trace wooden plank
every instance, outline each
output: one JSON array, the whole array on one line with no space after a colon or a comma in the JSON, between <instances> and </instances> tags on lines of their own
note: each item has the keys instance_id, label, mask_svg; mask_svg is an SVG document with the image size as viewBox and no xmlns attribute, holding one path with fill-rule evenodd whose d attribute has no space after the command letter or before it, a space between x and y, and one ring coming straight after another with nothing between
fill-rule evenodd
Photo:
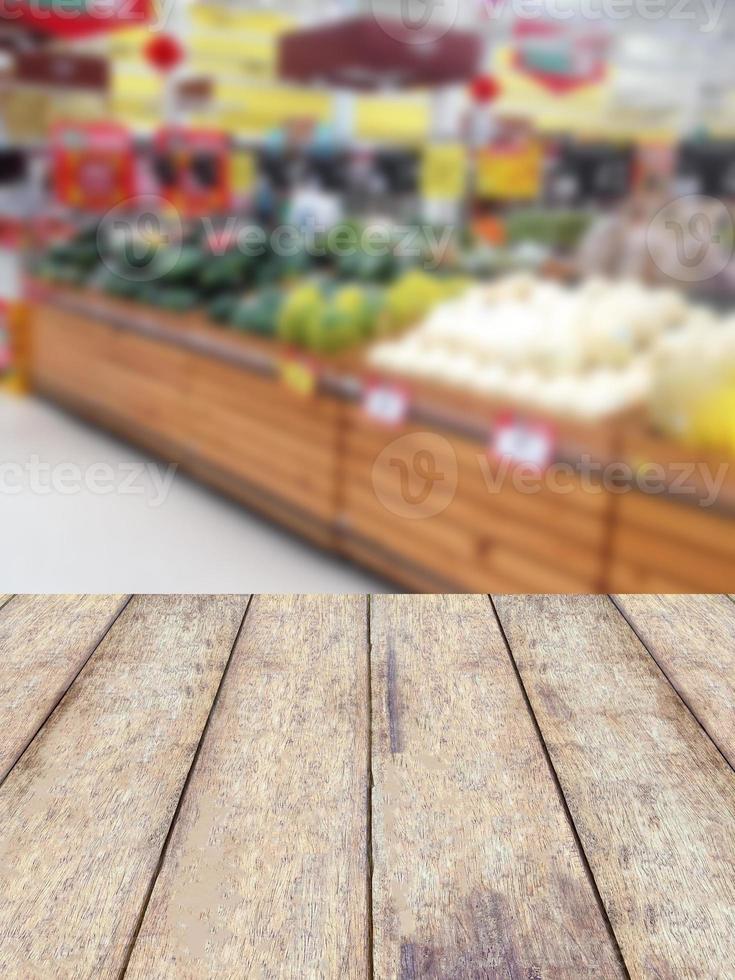
<instances>
[{"instance_id":1,"label":"wooden plank","mask_svg":"<svg viewBox=\"0 0 735 980\"><path fill-rule=\"evenodd\" d=\"M369 978L368 871L367 811L369 796L369 719L367 598L335 595L318 597L254 597L190 783L126 973L127 979L281 977L296 980L307 977Z\"/></svg>"},{"instance_id":2,"label":"wooden plank","mask_svg":"<svg viewBox=\"0 0 735 980\"><path fill-rule=\"evenodd\" d=\"M13 598L13 593L9 594L0 594L0 610L8 603L11 598Z\"/></svg>"},{"instance_id":3,"label":"wooden plank","mask_svg":"<svg viewBox=\"0 0 735 980\"><path fill-rule=\"evenodd\" d=\"M369 509L369 498L366 494L359 507L354 507L352 498L345 512L342 528L342 533L359 535L362 539L378 546L400 559L410 562L429 574L437 575L454 584L453 588L459 591L476 592L488 591L491 584L497 588L508 588L508 580L495 578L489 570L478 568L476 564L458 558L447 550L446 535L436 532L440 522L435 517L409 523L406 519L389 513L377 502ZM520 591L519 587L510 591Z\"/></svg>"},{"instance_id":4,"label":"wooden plank","mask_svg":"<svg viewBox=\"0 0 735 980\"><path fill-rule=\"evenodd\" d=\"M615 601L670 681L731 765L735 770L735 606L728 597L719 595L661 595L653 596L617 595Z\"/></svg>"},{"instance_id":5,"label":"wooden plank","mask_svg":"<svg viewBox=\"0 0 735 980\"><path fill-rule=\"evenodd\" d=\"M732 559L711 551L698 550L690 543L656 532L650 533L630 524L615 525L611 546L613 558L652 569L663 576L675 578L685 574L687 583L691 583L690 591L725 591L733 587L735 580L735 563Z\"/></svg>"},{"instance_id":6,"label":"wooden plank","mask_svg":"<svg viewBox=\"0 0 735 980\"><path fill-rule=\"evenodd\" d=\"M494 540L491 533L485 535L481 526L454 518L461 513L453 500L443 512L418 520L404 516L406 505L397 490L391 498L389 490L381 493L380 500L374 491L353 485L345 489L343 521L345 527L423 566L427 571L455 582L460 591L483 592L494 590L517 592L537 591L590 592L595 587L592 579L568 574L560 554L558 568L512 546L512 535L503 534L503 539ZM387 509L395 503L395 512Z\"/></svg>"},{"instance_id":7,"label":"wooden plank","mask_svg":"<svg viewBox=\"0 0 735 980\"><path fill-rule=\"evenodd\" d=\"M0 730L3 734L0 744L0 783L39 730L115 620L127 600L126 596L42 596L20 595L0 613Z\"/></svg>"},{"instance_id":8,"label":"wooden plank","mask_svg":"<svg viewBox=\"0 0 735 980\"><path fill-rule=\"evenodd\" d=\"M376 596L372 598L373 810L373 895L375 978L460 978L623 977L624 972L588 875L486 596Z\"/></svg>"},{"instance_id":9,"label":"wooden plank","mask_svg":"<svg viewBox=\"0 0 735 980\"><path fill-rule=\"evenodd\" d=\"M136 596L126 607L57 710L8 777L0 792L0 893L0 976L12 977L116 978L124 965L178 800L244 613L246 600L241 597Z\"/></svg>"},{"instance_id":10,"label":"wooden plank","mask_svg":"<svg viewBox=\"0 0 735 980\"><path fill-rule=\"evenodd\" d=\"M608 597L497 596L496 606L631 977L668 979L729 977L735 957L735 781L731 770Z\"/></svg>"},{"instance_id":11,"label":"wooden plank","mask_svg":"<svg viewBox=\"0 0 735 980\"><path fill-rule=\"evenodd\" d=\"M640 493L628 493L616 497L616 519L621 523L629 523L667 539L671 537L700 551L711 551L735 561L735 522L732 516L722 516L715 511L698 506L694 503L668 501L658 496L650 496Z\"/></svg>"},{"instance_id":12,"label":"wooden plank","mask_svg":"<svg viewBox=\"0 0 735 980\"><path fill-rule=\"evenodd\" d=\"M654 570L642 568L636 565L618 561L612 561L609 567L605 584L607 588L615 592L656 594L665 593L685 593L690 591L691 586ZM685 574L686 570L682 568L681 572Z\"/></svg>"}]
</instances>

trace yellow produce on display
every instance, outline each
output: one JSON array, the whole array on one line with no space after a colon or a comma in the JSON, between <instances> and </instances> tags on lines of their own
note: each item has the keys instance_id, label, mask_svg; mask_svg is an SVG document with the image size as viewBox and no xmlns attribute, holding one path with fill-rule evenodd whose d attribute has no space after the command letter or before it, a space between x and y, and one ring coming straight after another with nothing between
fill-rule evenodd
<instances>
[{"instance_id":1,"label":"yellow produce on display","mask_svg":"<svg viewBox=\"0 0 735 980\"><path fill-rule=\"evenodd\" d=\"M693 411L688 439L694 445L709 449L726 449L735 455L735 381L705 397Z\"/></svg>"}]
</instances>

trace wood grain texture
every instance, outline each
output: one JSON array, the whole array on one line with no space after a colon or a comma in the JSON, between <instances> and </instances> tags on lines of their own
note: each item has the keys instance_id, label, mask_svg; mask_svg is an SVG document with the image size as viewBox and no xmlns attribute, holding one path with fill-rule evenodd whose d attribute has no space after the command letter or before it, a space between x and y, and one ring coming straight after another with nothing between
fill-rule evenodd
<instances>
[{"instance_id":1,"label":"wood grain texture","mask_svg":"<svg viewBox=\"0 0 735 980\"><path fill-rule=\"evenodd\" d=\"M617 595L615 601L670 681L731 765L735 770L735 604L725 595Z\"/></svg>"},{"instance_id":2,"label":"wood grain texture","mask_svg":"<svg viewBox=\"0 0 735 980\"><path fill-rule=\"evenodd\" d=\"M735 957L735 776L607 596L498 596L494 600L602 897L632 978L679 980L731 976Z\"/></svg>"},{"instance_id":3,"label":"wood grain texture","mask_svg":"<svg viewBox=\"0 0 735 980\"><path fill-rule=\"evenodd\" d=\"M127 600L126 596L42 596L20 595L0 611L0 733L0 784L44 722L114 621Z\"/></svg>"},{"instance_id":4,"label":"wood grain texture","mask_svg":"<svg viewBox=\"0 0 735 980\"><path fill-rule=\"evenodd\" d=\"M0 594L0 609L6 605L13 596L13 594Z\"/></svg>"},{"instance_id":5,"label":"wood grain texture","mask_svg":"<svg viewBox=\"0 0 735 980\"><path fill-rule=\"evenodd\" d=\"M376 596L372 598L373 810L373 888L375 977L380 980L514 978L624 977L617 951L590 882L556 786L486 596Z\"/></svg>"},{"instance_id":6,"label":"wood grain texture","mask_svg":"<svg viewBox=\"0 0 735 980\"><path fill-rule=\"evenodd\" d=\"M360 980L369 977L368 860L367 852L369 704L366 596L254 597L199 756L126 975L129 980L258 978Z\"/></svg>"},{"instance_id":7,"label":"wood grain texture","mask_svg":"<svg viewBox=\"0 0 735 980\"><path fill-rule=\"evenodd\" d=\"M243 597L135 597L124 610L63 701L0 789L0 895L0 976L14 978L115 978L122 968L190 766L246 606Z\"/></svg>"}]
</instances>

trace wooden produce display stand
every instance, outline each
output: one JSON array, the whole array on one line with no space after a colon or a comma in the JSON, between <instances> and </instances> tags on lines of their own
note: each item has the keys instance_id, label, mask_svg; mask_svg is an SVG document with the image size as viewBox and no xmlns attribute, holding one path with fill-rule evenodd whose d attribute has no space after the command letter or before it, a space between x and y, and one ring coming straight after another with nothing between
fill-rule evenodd
<instances>
[{"instance_id":1,"label":"wooden produce display stand","mask_svg":"<svg viewBox=\"0 0 735 980\"><path fill-rule=\"evenodd\" d=\"M404 422L391 428L369 417L363 405L350 406L344 440L341 537L344 553L413 588L436 590L531 592L594 592L603 587L609 543L610 517L614 501L601 485L588 492L571 470L586 458L605 462L616 455L618 420L613 418L601 426L560 419L552 435L555 461L568 463L561 493L546 479L543 467L523 471L493 457L494 430L506 407L484 398L461 395L451 389L429 384L412 387L411 404ZM535 415L518 411L519 424Z\"/></svg>"},{"instance_id":2,"label":"wooden produce display stand","mask_svg":"<svg viewBox=\"0 0 735 980\"><path fill-rule=\"evenodd\" d=\"M665 489L654 494L633 490L615 497L610 552L609 589L618 592L659 592L666 593L735 591L735 460L689 448L651 432L645 419L637 419L624 429L621 444L621 458L635 469L651 463L657 464L663 474ZM713 501L713 485L719 488Z\"/></svg>"},{"instance_id":3,"label":"wooden produce display stand","mask_svg":"<svg viewBox=\"0 0 735 980\"><path fill-rule=\"evenodd\" d=\"M406 382L368 373L361 351L312 363L273 341L237 334L214 325L199 314L174 314L85 290L43 287L35 292L26 343L30 382L36 391L176 464L196 477L321 546L367 566L389 580L416 591L566 592L735 591L735 466L729 468L716 503L704 509L692 495L646 494L632 486L614 493L596 476L607 463L661 462L676 474L676 463L693 463L691 452L650 435L640 412L623 413L594 423L560 418L550 425L540 420L536 409L497 403L436 384ZM532 474L497 453L499 433L509 426L548 428L549 459ZM370 392L394 394L389 413L377 411ZM567 464L557 480L548 462ZM715 474L723 461L701 459Z\"/></svg>"},{"instance_id":4,"label":"wooden produce display stand","mask_svg":"<svg viewBox=\"0 0 735 980\"><path fill-rule=\"evenodd\" d=\"M87 291L53 289L37 296L31 320L31 382L36 391L138 443L226 493L323 546L335 546L336 497L340 404L316 389L308 399L282 382L281 371L287 352L277 346L230 334L193 315L175 315Z\"/></svg>"}]
</instances>

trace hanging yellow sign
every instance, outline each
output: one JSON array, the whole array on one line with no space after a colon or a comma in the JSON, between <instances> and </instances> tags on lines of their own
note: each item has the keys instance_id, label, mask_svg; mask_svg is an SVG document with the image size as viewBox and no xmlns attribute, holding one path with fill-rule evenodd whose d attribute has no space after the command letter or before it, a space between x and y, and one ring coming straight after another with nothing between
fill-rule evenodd
<instances>
[{"instance_id":1,"label":"hanging yellow sign","mask_svg":"<svg viewBox=\"0 0 735 980\"><path fill-rule=\"evenodd\" d=\"M539 196L542 186L542 149L539 141L531 140L520 144L487 149L480 152L477 158L476 187L476 196L481 199L524 200L534 199Z\"/></svg>"},{"instance_id":2,"label":"hanging yellow sign","mask_svg":"<svg viewBox=\"0 0 735 980\"><path fill-rule=\"evenodd\" d=\"M427 147L424 152L421 176L422 196L427 199L445 201L457 201L465 195L467 176L467 153L465 147L460 144L435 144Z\"/></svg>"},{"instance_id":3,"label":"hanging yellow sign","mask_svg":"<svg viewBox=\"0 0 735 980\"><path fill-rule=\"evenodd\" d=\"M255 187L257 179L257 161L254 153L246 150L235 150L231 157L231 182L234 194L241 196L250 193Z\"/></svg>"}]
</instances>

